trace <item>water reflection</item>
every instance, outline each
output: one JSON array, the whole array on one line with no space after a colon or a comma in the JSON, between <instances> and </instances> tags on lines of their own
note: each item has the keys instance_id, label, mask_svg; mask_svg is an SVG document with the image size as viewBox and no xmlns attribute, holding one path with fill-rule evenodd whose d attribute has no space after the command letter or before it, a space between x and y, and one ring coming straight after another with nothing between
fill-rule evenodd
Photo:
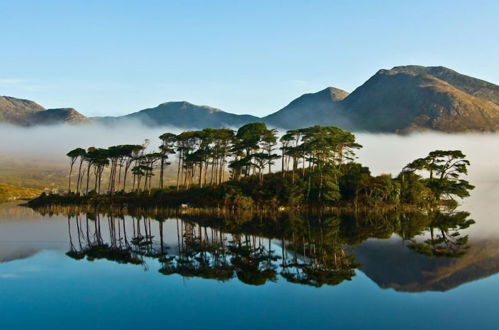
<instances>
[{"instance_id":1,"label":"water reflection","mask_svg":"<svg viewBox=\"0 0 499 330\"><path fill-rule=\"evenodd\" d=\"M89 261L103 259L118 263L138 265L147 270L153 264L161 274L228 281L234 278L249 285L263 285L268 282L283 279L289 282L319 287L326 285L337 285L355 276L355 270L359 268L369 276L372 268L380 285L397 289L404 287L398 284L386 285L383 274L390 276L391 268L414 266L410 263L389 265L381 273L372 262L381 256L365 258L373 249L373 238L380 242L401 240L403 249L421 257L420 265L447 265L465 256L470 247L466 229L474 223L466 212L436 210L432 212L418 213L391 212L382 214L345 215L337 214L319 214L309 215L291 214L255 215L214 212L210 214L183 214L168 209L110 209L63 207L52 207L37 209L42 215L67 215L69 246L68 256L78 260L85 259ZM412 271L423 273L424 267ZM406 279L400 275L399 282L403 283ZM378 260L379 264L386 264L386 260ZM384 251L388 258L390 251Z\"/></svg>"}]
</instances>

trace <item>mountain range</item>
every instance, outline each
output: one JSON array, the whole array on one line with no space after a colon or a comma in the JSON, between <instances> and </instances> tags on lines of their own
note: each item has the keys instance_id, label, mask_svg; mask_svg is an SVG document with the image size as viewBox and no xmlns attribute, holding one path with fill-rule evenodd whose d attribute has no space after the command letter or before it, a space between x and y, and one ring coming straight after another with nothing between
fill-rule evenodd
<instances>
[{"instance_id":1,"label":"mountain range","mask_svg":"<svg viewBox=\"0 0 499 330\"><path fill-rule=\"evenodd\" d=\"M5 122L17 125L26 126L58 124L62 123L77 124L90 122L91 120L72 108L46 109L40 105L32 101L5 96L0 96L0 122Z\"/></svg>"},{"instance_id":2,"label":"mountain range","mask_svg":"<svg viewBox=\"0 0 499 330\"><path fill-rule=\"evenodd\" d=\"M26 126L64 123L75 124L94 122L115 126L132 120L150 126L162 126L197 129L209 127L238 127L249 122L262 121L274 127L288 129L304 127L314 125L333 125L354 131L391 132L403 133L412 131L431 130L447 132L485 131L494 132L499 128L499 86L479 79L464 75L444 67L428 67L412 65L395 67L390 70L380 70L351 93L330 86L321 91L300 96L281 109L263 118L247 115L232 114L213 107L196 105L186 102L169 102L123 116L88 118L71 108L53 109L45 109L33 101L18 99L11 97L0 97L0 121Z\"/></svg>"}]
</instances>

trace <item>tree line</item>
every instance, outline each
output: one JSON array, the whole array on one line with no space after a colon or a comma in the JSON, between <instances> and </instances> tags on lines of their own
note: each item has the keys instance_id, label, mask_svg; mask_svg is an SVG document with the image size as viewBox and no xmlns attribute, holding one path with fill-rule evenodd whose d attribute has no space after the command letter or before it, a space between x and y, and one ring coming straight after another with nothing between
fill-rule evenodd
<instances>
[{"instance_id":1,"label":"tree line","mask_svg":"<svg viewBox=\"0 0 499 330\"><path fill-rule=\"evenodd\" d=\"M353 150L362 147L355 142L355 136L351 133L338 128L317 126L287 131L282 137L278 138L277 130L268 128L264 123L250 123L236 130L225 128L218 129L208 128L202 130L186 131L177 135L167 132L159 136L161 143L159 151L145 152L149 141L139 145L122 145L112 146L106 149L91 147L86 150L79 147L67 153L70 160L68 191L72 192L72 175L76 164L78 173L75 192L87 194L92 190L98 193L105 191L109 193L127 189L129 174L133 176L132 191L151 190L151 177L159 171L159 189L164 188L164 175L166 167L172 164L167 160L174 155L178 158L177 165L176 189L187 189L193 186L217 185L229 179L238 180L243 177L256 176L262 180L265 172L270 173L277 160L281 158L281 171L284 175L290 171L293 181L300 168L303 174L307 167L322 173L326 169L352 159ZM103 171L109 168L107 189L102 188Z\"/></svg>"},{"instance_id":2,"label":"tree line","mask_svg":"<svg viewBox=\"0 0 499 330\"><path fill-rule=\"evenodd\" d=\"M251 123L234 130L228 128L185 131L179 134L167 132L159 136L160 144L159 151L147 152L149 141L139 145L117 145L105 149L93 147L86 149L76 148L66 154L70 159L68 192L79 196L101 194L110 195L131 193L150 196L153 189L157 192L179 193L187 191L195 198L194 191L204 196L198 196L200 200L214 198L243 207L248 204L269 203L275 205L293 205L303 203L322 203L345 202L375 206L401 203L425 205L467 197L473 186L461 177L467 174L469 162L460 150L437 150L408 164L395 179L388 175L372 176L368 168L355 161L355 151L362 147L352 133L333 126L315 126L299 129L289 130L280 136L276 130L269 128L263 123ZM165 184L166 168L172 164L172 159L176 159L176 176L169 186ZM72 178L77 170L76 189L72 190ZM153 185L154 176L158 177ZM104 172L107 179L103 180Z\"/></svg>"}]
</instances>

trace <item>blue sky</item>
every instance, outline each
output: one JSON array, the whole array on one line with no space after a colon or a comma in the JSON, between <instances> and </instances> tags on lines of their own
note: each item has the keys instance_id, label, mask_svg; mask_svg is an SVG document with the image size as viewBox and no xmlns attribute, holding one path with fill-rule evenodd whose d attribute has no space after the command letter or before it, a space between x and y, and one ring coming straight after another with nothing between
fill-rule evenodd
<instances>
[{"instance_id":1,"label":"blue sky","mask_svg":"<svg viewBox=\"0 0 499 330\"><path fill-rule=\"evenodd\" d=\"M0 94L31 99L46 107L73 107L87 115L115 115L128 113L169 101L180 100L217 107L230 112L266 115L284 106L299 95L332 86L351 92L379 69L408 64L443 65L463 73L499 84L499 1L424 1L312 1L240 1L236 0L162 1L64 1L6 1L0 0Z\"/></svg>"}]
</instances>

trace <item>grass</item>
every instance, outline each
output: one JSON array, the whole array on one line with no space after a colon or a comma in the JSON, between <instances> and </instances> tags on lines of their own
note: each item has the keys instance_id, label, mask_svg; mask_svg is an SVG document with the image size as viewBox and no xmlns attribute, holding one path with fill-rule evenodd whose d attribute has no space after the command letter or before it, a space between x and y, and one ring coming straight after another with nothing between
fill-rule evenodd
<instances>
[{"instance_id":1,"label":"grass","mask_svg":"<svg viewBox=\"0 0 499 330\"><path fill-rule=\"evenodd\" d=\"M41 189L31 188L25 188L16 186L10 184L0 183L0 202L4 202L16 200L21 199L29 199L33 198L37 196L41 193Z\"/></svg>"}]
</instances>

